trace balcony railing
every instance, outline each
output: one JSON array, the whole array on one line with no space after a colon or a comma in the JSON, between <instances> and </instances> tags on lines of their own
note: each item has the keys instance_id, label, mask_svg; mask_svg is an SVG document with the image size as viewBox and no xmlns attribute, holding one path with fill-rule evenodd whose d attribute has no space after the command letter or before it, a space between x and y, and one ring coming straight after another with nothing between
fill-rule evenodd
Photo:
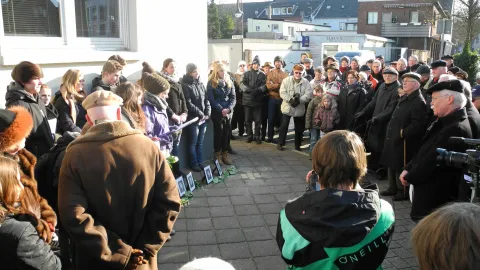
<instances>
[{"instance_id":1,"label":"balcony railing","mask_svg":"<svg viewBox=\"0 0 480 270\"><path fill-rule=\"evenodd\" d=\"M429 23L425 24L421 23L383 23L382 26L382 33L381 31L383 37L392 37L390 38L397 37L432 37L432 28Z\"/></svg>"}]
</instances>

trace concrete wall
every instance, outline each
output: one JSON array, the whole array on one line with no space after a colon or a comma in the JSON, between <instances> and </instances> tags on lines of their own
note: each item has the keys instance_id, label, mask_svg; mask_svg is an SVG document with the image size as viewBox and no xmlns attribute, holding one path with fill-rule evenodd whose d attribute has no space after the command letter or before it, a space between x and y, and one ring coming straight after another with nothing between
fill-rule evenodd
<instances>
[{"instance_id":1,"label":"concrete wall","mask_svg":"<svg viewBox=\"0 0 480 270\"><path fill-rule=\"evenodd\" d=\"M276 40L250 39L244 39L242 48L242 40L224 40L209 40L208 47L208 61L210 63L216 60L227 60L230 64L228 67L231 72L236 72L238 63L240 60L244 60L248 62L253 60L254 55L258 55L254 53L268 51L277 53L282 56L288 54L292 48L292 41ZM270 54L259 53L259 55L262 62L267 61L273 61L274 55L272 58ZM251 51L252 53L244 53L247 51Z\"/></svg>"},{"instance_id":2,"label":"concrete wall","mask_svg":"<svg viewBox=\"0 0 480 270\"><path fill-rule=\"evenodd\" d=\"M356 23L358 22L358 18L315 18L312 23L319 25L326 25L331 27L330 30L333 31L341 30L340 27L340 23Z\"/></svg>"}]
</instances>

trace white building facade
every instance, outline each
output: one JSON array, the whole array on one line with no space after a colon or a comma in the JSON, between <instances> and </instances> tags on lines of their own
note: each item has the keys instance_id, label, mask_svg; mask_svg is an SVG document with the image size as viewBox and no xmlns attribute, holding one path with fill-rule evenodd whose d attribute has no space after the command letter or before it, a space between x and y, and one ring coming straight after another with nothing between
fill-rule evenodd
<instances>
[{"instance_id":1,"label":"white building facade","mask_svg":"<svg viewBox=\"0 0 480 270\"><path fill-rule=\"evenodd\" d=\"M330 30L330 27L317 25L309 23L290 21L270 19L253 19L249 18L247 24L248 22L248 33L278 33L279 35L278 39L290 40L295 41L302 41L301 31L326 31Z\"/></svg>"},{"instance_id":2,"label":"white building facade","mask_svg":"<svg viewBox=\"0 0 480 270\"><path fill-rule=\"evenodd\" d=\"M0 108L4 108L6 87L11 80L11 69L21 61L28 61L41 65L44 73L43 82L48 84L54 91L58 90L64 73L71 68L79 69L85 76L86 88L90 89L92 79L99 74L105 61L113 54L118 54L127 60L128 64L122 73L131 81L135 81L141 77L142 62L146 61L155 69L160 70L164 59L173 58L177 63L177 72L182 76L185 72L185 66L189 63L196 63L204 80L208 71L207 6L204 1L178 0L169 2L153 0L66 0L34 1L38 6L24 5L22 1L2 0L1 6L0 49L0 84L4 86L0 92ZM189 23L181 23L182 18L188 18ZM190 22L194 22L194 28Z\"/></svg>"}]
</instances>

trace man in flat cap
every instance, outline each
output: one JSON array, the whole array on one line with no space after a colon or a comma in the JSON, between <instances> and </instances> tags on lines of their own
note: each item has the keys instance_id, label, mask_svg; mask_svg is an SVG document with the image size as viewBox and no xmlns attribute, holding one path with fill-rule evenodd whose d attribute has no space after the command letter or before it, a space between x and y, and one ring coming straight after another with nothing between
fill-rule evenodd
<instances>
[{"instance_id":1,"label":"man in flat cap","mask_svg":"<svg viewBox=\"0 0 480 270\"><path fill-rule=\"evenodd\" d=\"M305 71L303 75L304 77L305 78L310 82L315 76L313 65L313 60L310 58L306 58L302 60L302 63L305 67Z\"/></svg>"},{"instance_id":2,"label":"man in flat cap","mask_svg":"<svg viewBox=\"0 0 480 270\"><path fill-rule=\"evenodd\" d=\"M110 91L99 90L89 95L82 103L87 112L87 121L92 126L86 133L70 143L66 151L59 178L59 210L62 223L74 242L75 252L75 269L133 269L141 265L138 269L157 269L157 253L168 238L181 207L176 182L168 164L158 147L140 131L132 129L126 122L121 121L121 111L122 99Z\"/></svg>"},{"instance_id":3,"label":"man in flat cap","mask_svg":"<svg viewBox=\"0 0 480 270\"><path fill-rule=\"evenodd\" d=\"M446 62L443 60L439 60L432 62L431 67L433 78L430 84L429 83L429 87L431 87L438 83L438 81L441 75L446 74L448 74L447 62Z\"/></svg>"},{"instance_id":4,"label":"man in flat cap","mask_svg":"<svg viewBox=\"0 0 480 270\"><path fill-rule=\"evenodd\" d=\"M389 68L384 68L383 75L384 82L380 85L373 98L362 111L356 114L357 121L361 121L363 119L372 121L368 134L367 145L367 150L371 152L371 156L369 160L369 168L376 169L380 168L378 162L383 150L387 125L395 108L399 98L398 91L400 84L398 81L398 73L395 69Z\"/></svg>"},{"instance_id":5,"label":"man in flat cap","mask_svg":"<svg viewBox=\"0 0 480 270\"><path fill-rule=\"evenodd\" d=\"M458 80L448 80L436 84L427 90L432 96L432 104L434 113L437 118L427 130L425 135L422 140L420 148L411 161L405 167L400 176L400 180L404 186L413 184L414 188L413 202L411 212L411 219L417 222L440 206L453 201L457 200L459 185L463 178L463 173L462 169L446 166L443 163L438 165L436 148L444 148L450 151L463 152L468 148L464 145L449 142L450 137L455 136L467 138L472 138L472 134L470 125L465 107L467 99L463 92L463 84Z\"/></svg>"},{"instance_id":6,"label":"man in flat cap","mask_svg":"<svg viewBox=\"0 0 480 270\"><path fill-rule=\"evenodd\" d=\"M453 56L449 55L443 55L445 56L441 57L441 60L444 60L447 64L447 68L450 69L455 67L454 63L454 59Z\"/></svg>"},{"instance_id":7,"label":"man in flat cap","mask_svg":"<svg viewBox=\"0 0 480 270\"><path fill-rule=\"evenodd\" d=\"M303 135L305 124L305 104L308 104L312 97L312 90L311 85L308 80L302 77L305 68L302 64L298 64L293 67L294 75L288 77L283 80L280 89L280 96L283 100L281 107L282 115L282 119L279 134L279 138L277 146L278 150L283 151L286 143L286 138L290 121L292 117L294 118L295 132L295 150L300 151L300 146Z\"/></svg>"},{"instance_id":8,"label":"man in flat cap","mask_svg":"<svg viewBox=\"0 0 480 270\"><path fill-rule=\"evenodd\" d=\"M408 200L408 189L404 188L399 178L402 168L412 159L415 152L420 146L421 140L424 134L427 108L425 101L420 91L420 75L413 73L407 73L402 76L402 82L404 95L399 100L398 104L395 109L387 126L386 136L380 163L388 168L388 175L389 185L387 190L381 192L381 196L393 196L394 201Z\"/></svg>"}]
</instances>

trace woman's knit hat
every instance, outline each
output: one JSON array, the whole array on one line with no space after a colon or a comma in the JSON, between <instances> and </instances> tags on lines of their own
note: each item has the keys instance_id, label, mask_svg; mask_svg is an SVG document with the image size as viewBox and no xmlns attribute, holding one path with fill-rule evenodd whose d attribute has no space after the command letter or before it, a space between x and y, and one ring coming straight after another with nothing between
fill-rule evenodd
<instances>
[{"instance_id":1,"label":"woman's knit hat","mask_svg":"<svg viewBox=\"0 0 480 270\"><path fill-rule=\"evenodd\" d=\"M157 95L161 93L170 89L170 85L168 81L161 76L155 73L151 74L147 73L143 73L142 75L142 79L144 86L144 87L148 92L152 94Z\"/></svg>"},{"instance_id":2,"label":"woman's knit hat","mask_svg":"<svg viewBox=\"0 0 480 270\"><path fill-rule=\"evenodd\" d=\"M0 109L0 150L2 151L28 137L33 127L33 121L32 117L28 111L24 108L19 106L14 106L7 109Z\"/></svg>"}]
</instances>

